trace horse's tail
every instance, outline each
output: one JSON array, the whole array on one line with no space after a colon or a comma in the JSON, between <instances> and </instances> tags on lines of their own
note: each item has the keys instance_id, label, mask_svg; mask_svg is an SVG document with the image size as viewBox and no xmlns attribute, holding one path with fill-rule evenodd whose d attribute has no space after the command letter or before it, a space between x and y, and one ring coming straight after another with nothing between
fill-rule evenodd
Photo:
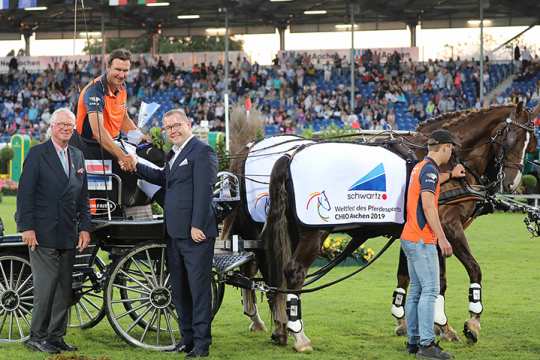
<instances>
[{"instance_id":1,"label":"horse's tail","mask_svg":"<svg viewBox=\"0 0 540 360\"><path fill-rule=\"evenodd\" d=\"M283 156L276 161L271 174L269 192L270 204L266 222L261 235L265 250L267 262L267 274L269 282L272 286L280 287L286 285L284 271L286 265L292 256L292 252L291 239L289 234L290 226L288 220L289 212L289 199L286 187L288 178L288 169L290 160L290 156Z\"/></svg>"}]
</instances>

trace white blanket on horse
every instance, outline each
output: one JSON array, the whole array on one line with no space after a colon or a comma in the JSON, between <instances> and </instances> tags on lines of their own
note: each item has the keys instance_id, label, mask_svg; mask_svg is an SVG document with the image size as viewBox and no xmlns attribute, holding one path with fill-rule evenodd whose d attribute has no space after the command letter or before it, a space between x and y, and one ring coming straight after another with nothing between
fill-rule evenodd
<instances>
[{"instance_id":1,"label":"white blanket on horse","mask_svg":"<svg viewBox=\"0 0 540 360\"><path fill-rule=\"evenodd\" d=\"M390 151L381 147L344 143L317 143L295 152L290 165L294 194L296 214L301 223L310 226L318 226L341 225L359 223L404 223L406 182L406 161Z\"/></svg>"},{"instance_id":2,"label":"white blanket on horse","mask_svg":"<svg viewBox=\"0 0 540 360\"><path fill-rule=\"evenodd\" d=\"M245 164L244 171L245 177L246 205L252 220L261 223L265 223L266 219L269 202L269 185L270 175L275 162L283 155L297 148L301 145L314 142L297 136L289 135L283 135L264 139L251 146Z\"/></svg>"}]
</instances>

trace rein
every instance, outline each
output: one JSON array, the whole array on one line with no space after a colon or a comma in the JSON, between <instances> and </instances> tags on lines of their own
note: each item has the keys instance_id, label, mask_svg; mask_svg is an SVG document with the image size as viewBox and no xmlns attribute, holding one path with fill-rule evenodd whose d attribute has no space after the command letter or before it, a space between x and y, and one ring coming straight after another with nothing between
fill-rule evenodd
<instances>
[{"instance_id":1,"label":"rein","mask_svg":"<svg viewBox=\"0 0 540 360\"><path fill-rule=\"evenodd\" d=\"M256 289L264 292L271 293L294 294L299 295L301 294L314 292L332 286L345 280L359 273L367 268L374 262L392 245L396 238L390 237L384 246L372 259L362 266L351 273L328 283L309 289L291 289L272 287L266 285L262 283L256 284ZM324 270L323 274L317 274L316 278L306 282L303 286L310 284L321 278L337 265L344 260L344 258L337 262L333 262L322 268L310 276L313 276L320 271ZM332 267L328 266L332 264Z\"/></svg>"}]
</instances>

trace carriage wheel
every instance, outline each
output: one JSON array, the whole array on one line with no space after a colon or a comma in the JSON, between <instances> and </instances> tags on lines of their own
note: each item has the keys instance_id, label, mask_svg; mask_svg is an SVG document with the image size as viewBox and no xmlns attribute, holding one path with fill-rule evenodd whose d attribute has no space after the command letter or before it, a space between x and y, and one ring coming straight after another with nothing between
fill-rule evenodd
<instances>
[{"instance_id":1,"label":"carriage wheel","mask_svg":"<svg viewBox=\"0 0 540 360\"><path fill-rule=\"evenodd\" d=\"M29 261L22 257L14 255L5 255L0 257L0 342L20 342L29 338L30 330L31 315L33 307L33 286L31 269Z\"/></svg>"},{"instance_id":2,"label":"carriage wheel","mask_svg":"<svg viewBox=\"0 0 540 360\"><path fill-rule=\"evenodd\" d=\"M180 339L177 314L172 301L172 293L169 281L169 274L166 268L166 244L147 244L134 249L124 256L116 265L112 271L107 283L105 294L106 298L107 316L115 332L129 343L136 346L156 350L165 350L172 349ZM212 298L214 312L220 308L218 303L223 290L213 278L212 284Z\"/></svg>"},{"instance_id":3,"label":"carriage wheel","mask_svg":"<svg viewBox=\"0 0 540 360\"><path fill-rule=\"evenodd\" d=\"M126 290L126 280L124 276L121 279L124 286L119 289L120 298L124 300L122 304L133 320L138 320L137 325L146 329L147 323L144 318L140 319L138 309L134 309L134 303L125 299L129 299L128 290ZM216 272L213 272L212 277L211 289L212 293L212 316L214 317L217 313L222 303L225 289L225 284L218 281L218 276ZM149 270L148 261L143 259L139 259L140 263L145 265L138 268L145 267ZM131 263L129 261L124 264L124 270L129 269ZM162 324L160 331L167 331L166 324ZM155 324L149 327L150 330L157 331ZM154 269L155 273L158 270ZM175 309L173 305L173 310Z\"/></svg>"},{"instance_id":4,"label":"carriage wheel","mask_svg":"<svg viewBox=\"0 0 540 360\"><path fill-rule=\"evenodd\" d=\"M105 301L103 291L103 282L105 274L106 266L103 260L96 255L94 262L93 273L87 276L82 286L82 291L84 294L69 308L69 327L87 329L94 327L96 325L102 320L106 313Z\"/></svg>"},{"instance_id":5,"label":"carriage wheel","mask_svg":"<svg viewBox=\"0 0 540 360\"><path fill-rule=\"evenodd\" d=\"M166 350L174 348L180 337L177 316L173 305L168 273L166 269L166 257L165 244L148 244L137 247L124 256L116 265L112 271L108 280L105 293L106 299L107 317L116 333L127 342L133 345L148 349L159 350ZM132 314L137 314L135 318Z\"/></svg>"}]
</instances>

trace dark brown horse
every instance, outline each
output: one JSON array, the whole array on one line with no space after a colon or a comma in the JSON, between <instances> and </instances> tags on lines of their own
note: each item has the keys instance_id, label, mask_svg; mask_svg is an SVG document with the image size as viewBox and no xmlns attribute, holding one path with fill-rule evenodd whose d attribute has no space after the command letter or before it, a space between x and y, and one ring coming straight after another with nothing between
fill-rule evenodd
<instances>
[{"instance_id":1,"label":"dark brown horse","mask_svg":"<svg viewBox=\"0 0 540 360\"><path fill-rule=\"evenodd\" d=\"M513 190L519 182L525 152L536 145L530 121L532 115L518 106L505 106L478 111L468 111L443 115L419 127L416 135L387 143L389 148L404 157L414 152L419 159L425 155L424 145L428 134L436 128L446 128L453 132L462 145L462 151L458 154L468 170L467 182L471 185L490 183L487 188L501 186L506 191ZM297 221L289 192L291 179L289 169L291 157L283 156L275 163L270 180L270 203L268 215L261 237L265 245L265 262L263 276L269 285L276 288L299 291L303 286L309 267L319 254L322 242L328 234L337 230L333 226L315 228L302 225ZM472 282L481 284L479 266L471 255L463 230L475 216L476 192L461 196L456 192L456 198L440 208L445 231L457 257L467 266ZM351 228L338 230L350 235L357 246L376 236L399 238L403 225L351 224ZM287 297L286 290L275 292L269 297L275 328L272 338L279 344L286 344L288 332ZM295 350L300 351L312 350L311 342L304 333L303 322L294 321L288 325L295 339ZM442 189L445 193L451 188L460 189L466 186L458 181L452 181ZM406 288L406 279L403 273L400 277L402 288ZM445 279L444 262L442 262L441 278ZM289 307L299 300L293 297L289 301ZM446 290L446 281L441 281L441 288ZM477 314L474 320L479 323Z\"/></svg>"},{"instance_id":2,"label":"dark brown horse","mask_svg":"<svg viewBox=\"0 0 540 360\"><path fill-rule=\"evenodd\" d=\"M448 121L453 115L446 115L419 126L418 131L425 134L439 128L444 128L453 132L462 140L460 158L468 173L465 181L452 180L442 185L439 212L444 231L453 248L455 256L465 267L470 279L469 300L470 319L465 322L464 333L470 342L477 342L480 329L480 317L483 308L481 291L482 277L480 266L472 254L464 231L476 217L492 210L486 200L486 196L492 195L496 192L512 193L520 183L525 153L532 151L537 147L531 121L540 113L540 105L531 113L524 110L520 104L516 107L510 106L494 108L490 110L471 113L464 113ZM397 319L396 335L406 335L406 329L403 307L409 280L405 255L401 250L398 271L398 284L393 296L392 313ZM440 267L440 294L436 302L435 326L445 340L460 340L453 328L448 324L444 309L444 297L446 289L445 258L439 255ZM466 117L470 117L473 126L464 126ZM418 156L424 156L424 152L419 151Z\"/></svg>"}]
</instances>

